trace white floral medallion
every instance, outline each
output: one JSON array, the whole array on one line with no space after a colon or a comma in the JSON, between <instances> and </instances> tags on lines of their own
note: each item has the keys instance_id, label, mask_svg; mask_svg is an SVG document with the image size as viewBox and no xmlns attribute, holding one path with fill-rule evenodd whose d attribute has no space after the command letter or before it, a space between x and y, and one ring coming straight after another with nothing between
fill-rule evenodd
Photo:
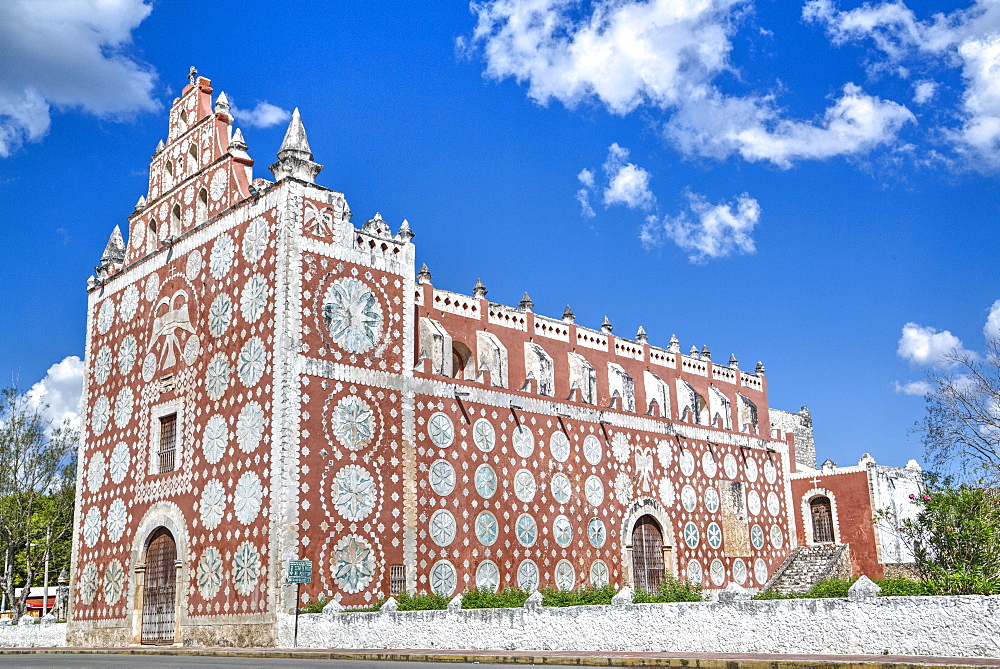
<instances>
[{"instance_id":1,"label":"white floral medallion","mask_svg":"<svg viewBox=\"0 0 1000 669\"><path fill-rule=\"evenodd\" d=\"M667 478L663 478L660 482L658 488L659 496L662 503L667 507L672 507L676 500L676 494L674 486L671 480Z\"/></svg>"},{"instance_id":2,"label":"white floral medallion","mask_svg":"<svg viewBox=\"0 0 1000 669\"><path fill-rule=\"evenodd\" d=\"M725 567L721 560L715 558L711 563L709 569L710 576L712 583L716 586L720 586L725 582L726 576L726 572Z\"/></svg>"},{"instance_id":3,"label":"white floral medallion","mask_svg":"<svg viewBox=\"0 0 1000 669\"><path fill-rule=\"evenodd\" d=\"M589 464L594 465L599 464L603 456L603 448L598 438L593 435L589 435L584 439L583 446L583 453L586 460Z\"/></svg>"},{"instance_id":4,"label":"white floral medallion","mask_svg":"<svg viewBox=\"0 0 1000 669\"><path fill-rule=\"evenodd\" d=\"M354 278L346 277L337 280L331 285L326 294L323 309L324 322L335 343L347 351L355 354L367 352L373 348L381 337L383 319L382 312L374 292L362 282Z\"/></svg>"},{"instance_id":5,"label":"white floral medallion","mask_svg":"<svg viewBox=\"0 0 1000 669\"><path fill-rule=\"evenodd\" d=\"M555 569L555 577L554 577L556 588L560 590L567 591L572 589L575 583L576 577L575 570L569 560L563 559L558 562Z\"/></svg>"},{"instance_id":6,"label":"white floral medallion","mask_svg":"<svg viewBox=\"0 0 1000 669\"><path fill-rule=\"evenodd\" d=\"M94 403L91 414L91 425L94 435L100 436L107 427L110 417L110 403L107 397L101 396Z\"/></svg>"},{"instance_id":7,"label":"white floral medallion","mask_svg":"<svg viewBox=\"0 0 1000 669\"><path fill-rule=\"evenodd\" d=\"M456 474L454 468L447 460L439 459L432 464L428 473L430 484L432 489L437 495L446 496L452 493L456 484Z\"/></svg>"},{"instance_id":8,"label":"white floral medallion","mask_svg":"<svg viewBox=\"0 0 1000 669\"><path fill-rule=\"evenodd\" d=\"M208 530L213 530L218 527L223 517L225 510L225 491L221 482L213 479L206 484L202 491L199 506L199 511L202 525Z\"/></svg>"},{"instance_id":9,"label":"white floral medallion","mask_svg":"<svg viewBox=\"0 0 1000 669\"><path fill-rule=\"evenodd\" d=\"M201 350L201 345L200 338L196 335L192 334L185 342L182 357L185 363L190 366L196 362Z\"/></svg>"},{"instance_id":10,"label":"white floral medallion","mask_svg":"<svg viewBox=\"0 0 1000 669\"><path fill-rule=\"evenodd\" d=\"M496 542L499 532L499 525L495 516L490 511L483 511L476 517L475 528L476 535L482 545L489 546Z\"/></svg>"},{"instance_id":11,"label":"white floral medallion","mask_svg":"<svg viewBox=\"0 0 1000 669\"><path fill-rule=\"evenodd\" d=\"M122 342L119 348L118 361L119 370L123 376L128 374L132 370L137 358L137 342L135 336L130 334L123 338Z\"/></svg>"},{"instance_id":12,"label":"white floral medallion","mask_svg":"<svg viewBox=\"0 0 1000 669\"><path fill-rule=\"evenodd\" d=\"M260 404L255 401L251 401L243 406L237 420L236 433L237 443L241 451L249 453L256 449L260 443L263 436L264 424L264 412Z\"/></svg>"},{"instance_id":13,"label":"white floral medallion","mask_svg":"<svg viewBox=\"0 0 1000 669\"><path fill-rule=\"evenodd\" d=\"M572 495L572 486L568 477L564 474L560 472L553 475L550 481L550 489L554 500L559 504L564 504L568 503Z\"/></svg>"},{"instance_id":14,"label":"white floral medallion","mask_svg":"<svg viewBox=\"0 0 1000 669\"><path fill-rule=\"evenodd\" d=\"M534 477L530 471L526 469L521 469L515 474L514 481L514 492L516 497L521 501L526 503L533 500L537 490L537 486Z\"/></svg>"},{"instance_id":15,"label":"white floral medallion","mask_svg":"<svg viewBox=\"0 0 1000 669\"><path fill-rule=\"evenodd\" d=\"M257 549L250 541L241 544L234 553L231 574L234 587L239 594L244 596L248 595L255 590L262 575L261 557Z\"/></svg>"},{"instance_id":16,"label":"white floral medallion","mask_svg":"<svg viewBox=\"0 0 1000 669\"><path fill-rule=\"evenodd\" d=\"M83 526L83 534L84 540L88 547L92 547L96 544L100 537L102 522L100 511L96 506L90 508L85 516Z\"/></svg>"},{"instance_id":17,"label":"white floral medallion","mask_svg":"<svg viewBox=\"0 0 1000 669\"><path fill-rule=\"evenodd\" d=\"M150 302L154 302L158 296L160 287L159 276L154 273L147 278L144 290L145 299Z\"/></svg>"},{"instance_id":18,"label":"white floral medallion","mask_svg":"<svg viewBox=\"0 0 1000 669\"><path fill-rule=\"evenodd\" d=\"M759 472L757 462L752 458L747 458L744 468L747 479L751 482L755 482L757 480Z\"/></svg>"},{"instance_id":19,"label":"white floral medallion","mask_svg":"<svg viewBox=\"0 0 1000 669\"><path fill-rule=\"evenodd\" d=\"M759 584L763 585L767 582L769 574L768 565L762 558L757 558L754 563L754 575Z\"/></svg>"},{"instance_id":20,"label":"white floral medallion","mask_svg":"<svg viewBox=\"0 0 1000 669\"><path fill-rule=\"evenodd\" d=\"M143 361L141 374L144 381L148 383L153 379L157 368L156 356L152 353L148 353Z\"/></svg>"},{"instance_id":21,"label":"white floral medallion","mask_svg":"<svg viewBox=\"0 0 1000 669\"><path fill-rule=\"evenodd\" d=\"M720 495L714 487L708 487L703 494L704 503L707 510L711 513L716 513L720 506Z\"/></svg>"},{"instance_id":22,"label":"white floral medallion","mask_svg":"<svg viewBox=\"0 0 1000 669\"><path fill-rule=\"evenodd\" d=\"M658 442L656 449L657 458L662 468L665 469L671 465L673 458L673 453L674 443L665 439Z\"/></svg>"},{"instance_id":23,"label":"white floral medallion","mask_svg":"<svg viewBox=\"0 0 1000 669\"><path fill-rule=\"evenodd\" d=\"M718 523L712 521L708 526L706 532L706 539L710 547L717 550L721 547L723 539L722 530Z\"/></svg>"},{"instance_id":24,"label":"white floral medallion","mask_svg":"<svg viewBox=\"0 0 1000 669\"><path fill-rule=\"evenodd\" d=\"M689 449L683 449L680 454L679 462L682 474L686 476L690 476L694 473L695 467L695 458Z\"/></svg>"},{"instance_id":25,"label":"white floral medallion","mask_svg":"<svg viewBox=\"0 0 1000 669\"><path fill-rule=\"evenodd\" d=\"M690 560L687 565L686 570L687 580L694 585L701 585L703 578L703 570L702 566L698 560Z\"/></svg>"},{"instance_id":26,"label":"white floral medallion","mask_svg":"<svg viewBox=\"0 0 1000 669\"><path fill-rule=\"evenodd\" d=\"M741 586L745 584L748 574L746 563L740 558L736 558L732 564L732 577L735 582Z\"/></svg>"},{"instance_id":27,"label":"white floral medallion","mask_svg":"<svg viewBox=\"0 0 1000 669\"><path fill-rule=\"evenodd\" d=\"M376 562L374 549L362 537L355 535L349 535L341 539L334 549L334 571L333 575L335 583L347 593L357 593L367 587L372 581L374 575Z\"/></svg>"},{"instance_id":28,"label":"white floral medallion","mask_svg":"<svg viewBox=\"0 0 1000 669\"><path fill-rule=\"evenodd\" d=\"M209 418L204 429L204 433L202 443L203 450L206 461L210 464L214 464L218 462L225 453L228 445L229 435L229 431L224 417L217 414Z\"/></svg>"},{"instance_id":29,"label":"white floral medallion","mask_svg":"<svg viewBox=\"0 0 1000 669\"><path fill-rule=\"evenodd\" d=\"M241 292L240 299L240 307L243 318L248 323L254 323L260 318L264 311L267 303L268 288L267 283L262 275L258 274L251 277L244 286Z\"/></svg>"},{"instance_id":30,"label":"white floral medallion","mask_svg":"<svg viewBox=\"0 0 1000 669\"><path fill-rule=\"evenodd\" d=\"M702 469L706 477L711 478L715 477L718 470L717 462L714 456L711 452L705 452L702 457Z\"/></svg>"},{"instance_id":31,"label":"white floral medallion","mask_svg":"<svg viewBox=\"0 0 1000 669\"><path fill-rule=\"evenodd\" d=\"M585 495L587 500L590 505L596 507L601 505L604 500L605 494L603 481L597 475L591 475L586 479L585 486Z\"/></svg>"},{"instance_id":32,"label":"white floral medallion","mask_svg":"<svg viewBox=\"0 0 1000 669\"><path fill-rule=\"evenodd\" d=\"M609 576L610 576L608 568L606 564L603 560L595 560L590 569L590 576L591 584L595 587L603 587L609 584Z\"/></svg>"},{"instance_id":33,"label":"white floral medallion","mask_svg":"<svg viewBox=\"0 0 1000 669\"><path fill-rule=\"evenodd\" d=\"M691 485L686 485L682 488L681 495L681 502L684 509L689 512L693 512L697 504L697 493Z\"/></svg>"},{"instance_id":34,"label":"white floral medallion","mask_svg":"<svg viewBox=\"0 0 1000 669\"><path fill-rule=\"evenodd\" d=\"M780 501L778 495L773 491L768 493L767 500L767 508L769 513L773 516L778 516L780 511Z\"/></svg>"},{"instance_id":35,"label":"white floral medallion","mask_svg":"<svg viewBox=\"0 0 1000 669\"><path fill-rule=\"evenodd\" d=\"M246 342L239 354L237 364L237 373L243 385L250 388L255 387L263 375L266 364L267 352L263 342L260 337L254 336Z\"/></svg>"},{"instance_id":36,"label":"white floral medallion","mask_svg":"<svg viewBox=\"0 0 1000 669\"><path fill-rule=\"evenodd\" d=\"M765 539L764 536L764 532L760 525L756 524L751 527L750 536L752 545L755 549L759 550L763 547Z\"/></svg>"},{"instance_id":37,"label":"white floral medallion","mask_svg":"<svg viewBox=\"0 0 1000 669\"><path fill-rule=\"evenodd\" d=\"M488 499L493 497L497 489L497 477L492 467L487 464L482 464L477 469L474 476L474 481L477 492L484 498Z\"/></svg>"},{"instance_id":38,"label":"white floral medallion","mask_svg":"<svg viewBox=\"0 0 1000 669\"><path fill-rule=\"evenodd\" d=\"M357 465L348 465L342 469L333 480L331 488L334 509L347 520L353 522L362 520L371 514L376 504L377 498L377 487L373 476L363 468Z\"/></svg>"},{"instance_id":39,"label":"white floral medallion","mask_svg":"<svg viewBox=\"0 0 1000 669\"><path fill-rule=\"evenodd\" d=\"M457 585L457 573L454 566L448 560L441 560L432 566L430 574L430 583L432 592L440 596L449 597L454 593Z\"/></svg>"},{"instance_id":40,"label":"white floral medallion","mask_svg":"<svg viewBox=\"0 0 1000 669\"><path fill-rule=\"evenodd\" d=\"M120 307L120 315L125 322L130 322L134 316L137 310L139 299L139 292L136 284L131 284L124 291Z\"/></svg>"},{"instance_id":41,"label":"white floral medallion","mask_svg":"<svg viewBox=\"0 0 1000 669\"><path fill-rule=\"evenodd\" d=\"M553 536L555 541L560 547L565 548L569 546L572 541L573 536L572 525L567 516L563 515L558 515L553 522Z\"/></svg>"},{"instance_id":42,"label":"white floral medallion","mask_svg":"<svg viewBox=\"0 0 1000 669\"><path fill-rule=\"evenodd\" d=\"M202 554L198 562L196 570L196 581L199 592L203 599L208 600L215 598L220 589L222 581L223 562L221 553L215 546L209 546Z\"/></svg>"},{"instance_id":43,"label":"white floral medallion","mask_svg":"<svg viewBox=\"0 0 1000 669\"><path fill-rule=\"evenodd\" d=\"M533 517L526 513L520 515L515 523L515 534L518 541L522 546L529 547L533 545L537 538L537 525Z\"/></svg>"},{"instance_id":44,"label":"white floral medallion","mask_svg":"<svg viewBox=\"0 0 1000 669\"><path fill-rule=\"evenodd\" d=\"M430 417L427 426L427 433L432 443L439 448L446 448L452 444L454 440L454 427L450 418L445 414L441 412L437 412Z\"/></svg>"},{"instance_id":45,"label":"white floral medallion","mask_svg":"<svg viewBox=\"0 0 1000 669\"><path fill-rule=\"evenodd\" d=\"M249 223L243 238L243 254L247 261L251 263L255 263L261 259L267 247L269 239L269 233L267 223L265 219L261 217L257 217Z\"/></svg>"},{"instance_id":46,"label":"white floral medallion","mask_svg":"<svg viewBox=\"0 0 1000 669\"><path fill-rule=\"evenodd\" d=\"M188 256L186 261L185 274L189 281L193 282L197 280L204 266L204 260L202 254L199 250L193 250Z\"/></svg>"},{"instance_id":47,"label":"white floral medallion","mask_svg":"<svg viewBox=\"0 0 1000 669\"><path fill-rule=\"evenodd\" d=\"M223 167L215 172L212 177L209 188L209 194L213 201L217 201L221 199L227 188L229 180L228 175L227 168Z\"/></svg>"},{"instance_id":48,"label":"white floral medallion","mask_svg":"<svg viewBox=\"0 0 1000 669\"><path fill-rule=\"evenodd\" d=\"M106 470L106 460L104 454L98 450L91 457L87 470L87 484L90 492L95 493L102 487L104 481Z\"/></svg>"},{"instance_id":49,"label":"white floral medallion","mask_svg":"<svg viewBox=\"0 0 1000 669\"><path fill-rule=\"evenodd\" d=\"M513 446L516 453L523 458L530 457L534 450L534 436L529 428L522 426L514 429L512 436Z\"/></svg>"},{"instance_id":50,"label":"white floral medallion","mask_svg":"<svg viewBox=\"0 0 1000 669\"><path fill-rule=\"evenodd\" d=\"M775 465L769 460L764 463L763 470L764 476L766 480L769 484L773 484L776 480L777 476L777 471Z\"/></svg>"},{"instance_id":51,"label":"white floral medallion","mask_svg":"<svg viewBox=\"0 0 1000 669\"><path fill-rule=\"evenodd\" d=\"M633 483L631 477L624 472L619 472L616 477L614 483L614 494L619 503L623 505L627 505L631 502L633 495Z\"/></svg>"},{"instance_id":52,"label":"white floral medallion","mask_svg":"<svg viewBox=\"0 0 1000 669\"><path fill-rule=\"evenodd\" d=\"M217 353L210 361L206 369L205 382L206 393L211 400L220 400L228 388L230 380L230 369L228 359L224 353Z\"/></svg>"},{"instance_id":53,"label":"white floral medallion","mask_svg":"<svg viewBox=\"0 0 1000 669\"><path fill-rule=\"evenodd\" d=\"M111 480L116 484L120 484L125 478L128 472L130 465L130 452L128 446L124 443L118 443L111 453L108 467Z\"/></svg>"},{"instance_id":54,"label":"white floral medallion","mask_svg":"<svg viewBox=\"0 0 1000 669\"><path fill-rule=\"evenodd\" d=\"M115 309L114 304L110 299L106 299L102 305L98 315L97 322L98 329L101 334L105 334L109 331L114 319Z\"/></svg>"},{"instance_id":55,"label":"white floral medallion","mask_svg":"<svg viewBox=\"0 0 1000 669\"><path fill-rule=\"evenodd\" d=\"M226 276L232 267L235 251L235 246L231 237L227 234L222 234L216 240L212 248L209 261L209 269L212 276L216 279L221 279Z\"/></svg>"},{"instance_id":56,"label":"white floral medallion","mask_svg":"<svg viewBox=\"0 0 1000 669\"><path fill-rule=\"evenodd\" d=\"M529 558L521 562L517 571L517 584L520 589L526 592L530 593L538 589L539 585L539 571L535 562Z\"/></svg>"},{"instance_id":57,"label":"white floral medallion","mask_svg":"<svg viewBox=\"0 0 1000 669\"><path fill-rule=\"evenodd\" d=\"M105 570L103 586L103 595L107 604L113 606L118 602L122 594L125 574L121 562L116 559L112 559L108 564Z\"/></svg>"},{"instance_id":58,"label":"white floral medallion","mask_svg":"<svg viewBox=\"0 0 1000 669\"><path fill-rule=\"evenodd\" d=\"M735 456L731 453L724 456L723 465L727 479L734 480L738 473L738 464Z\"/></svg>"},{"instance_id":59,"label":"white floral medallion","mask_svg":"<svg viewBox=\"0 0 1000 669\"><path fill-rule=\"evenodd\" d=\"M80 599L86 605L92 604L98 590L98 571L96 565L92 562L88 562L83 568L80 581Z\"/></svg>"},{"instance_id":60,"label":"white floral medallion","mask_svg":"<svg viewBox=\"0 0 1000 669\"><path fill-rule=\"evenodd\" d=\"M114 413L114 422L120 428L126 427L131 420L133 411L134 397L131 388L126 387L121 390L116 399Z\"/></svg>"},{"instance_id":61,"label":"white floral medallion","mask_svg":"<svg viewBox=\"0 0 1000 669\"><path fill-rule=\"evenodd\" d=\"M747 496L748 510L751 515L759 515L761 510L761 500L757 491L751 490Z\"/></svg>"},{"instance_id":62,"label":"white floral medallion","mask_svg":"<svg viewBox=\"0 0 1000 669\"><path fill-rule=\"evenodd\" d=\"M333 412L332 425L333 434L344 447L354 451L359 450L370 444L374 436L375 426L374 413L366 402L357 396L351 395L340 400Z\"/></svg>"},{"instance_id":63,"label":"white floral medallion","mask_svg":"<svg viewBox=\"0 0 1000 669\"><path fill-rule=\"evenodd\" d=\"M456 522L454 516L447 509L439 509L430 516L429 523L429 533L435 544L442 547L450 545L454 541L456 532Z\"/></svg>"},{"instance_id":64,"label":"white floral medallion","mask_svg":"<svg viewBox=\"0 0 1000 669\"><path fill-rule=\"evenodd\" d=\"M492 451L495 445L495 431L491 423L487 419L480 418L475 423L473 427L473 441L478 448L484 452L488 452Z\"/></svg>"},{"instance_id":65,"label":"white floral medallion","mask_svg":"<svg viewBox=\"0 0 1000 669\"><path fill-rule=\"evenodd\" d=\"M118 542L122 537L125 531L129 519L129 515L124 502L120 497L113 501L108 510L105 525L109 539L113 542Z\"/></svg>"},{"instance_id":66,"label":"white floral medallion","mask_svg":"<svg viewBox=\"0 0 1000 669\"><path fill-rule=\"evenodd\" d=\"M779 549L782 547L784 539L782 529L776 524L771 526L769 533L770 542L775 549Z\"/></svg>"},{"instance_id":67,"label":"white floral medallion","mask_svg":"<svg viewBox=\"0 0 1000 669\"><path fill-rule=\"evenodd\" d=\"M570 443L566 434L560 430L553 433L549 440L550 453L555 460L559 462L566 462L570 454Z\"/></svg>"},{"instance_id":68,"label":"white floral medallion","mask_svg":"<svg viewBox=\"0 0 1000 669\"><path fill-rule=\"evenodd\" d=\"M485 560L477 567L476 576L476 587L485 590L496 592L499 590L500 582L500 572L496 563L491 560Z\"/></svg>"},{"instance_id":69,"label":"white floral medallion","mask_svg":"<svg viewBox=\"0 0 1000 669\"><path fill-rule=\"evenodd\" d=\"M262 505L263 487L259 477L256 473L247 471L243 474L236 485L234 493L234 509L236 517L242 524L247 525L256 520Z\"/></svg>"},{"instance_id":70,"label":"white floral medallion","mask_svg":"<svg viewBox=\"0 0 1000 669\"><path fill-rule=\"evenodd\" d=\"M209 309L208 318L208 323L209 331L213 337L219 338L225 334L232 320L232 301L227 294L221 292L213 301Z\"/></svg>"},{"instance_id":71,"label":"white floral medallion","mask_svg":"<svg viewBox=\"0 0 1000 669\"><path fill-rule=\"evenodd\" d=\"M588 525L588 539L592 546L596 548L602 548L606 540L606 529L602 520L596 517L589 520Z\"/></svg>"},{"instance_id":72,"label":"white floral medallion","mask_svg":"<svg viewBox=\"0 0 1000 669\"><path fill-rule=\"evenodd\" d=\"M112 356L109 346L103 346L99 351L95 358L94 367L94 379L99 385L105 383L109 377L112 365Z\"/></svg>"},{"instance_id":73,"label":"white floral medallion","mask_svg":"<svg viewBox=\"0 0 1000 669\"><path fill-rule=\"evenodd\" d=\"M616 432L612 437L610 446L612 455L619 463L623 463L628 459L632 449L631 445L626 434L622 432Z\"/></svg>"}]
</instances>

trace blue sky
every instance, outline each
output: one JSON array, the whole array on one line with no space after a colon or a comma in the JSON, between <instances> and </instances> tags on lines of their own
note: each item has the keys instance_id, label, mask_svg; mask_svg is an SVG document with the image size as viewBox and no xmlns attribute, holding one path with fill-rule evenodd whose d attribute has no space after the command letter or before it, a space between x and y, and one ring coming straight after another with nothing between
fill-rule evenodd
<instances>
[{"instance_id":1,"label":"blue sky","mask_svg":"<svg viewBox=\"0 0 1000 669\"><path fill-rule=\"evenodd\" d=\"M431 2L184 2L13 0L0 5L0 221L6 270L0 293L0 373L49 402L56 414L72 413L78 400L86 309L85 285L114 225L122 224L145 189L149 156L166 133L166 112L193 65L231 98L256 166L254 175L267 178L291 108L300 107L316 159L326 166L318 183L345 193L359 225L378 211L395 227L406 217L417 234L418 262L427 262L439 287L468 293L480 276L495 300L513 305L528 290L539 313L558 317L569 303L581 324L597 328L607 314L617 333L631 338L640 324L663 347L675 332L684 348L708 346L717 361L735 353L744 369L765 363L772 407L793 410L807 404L814 415L819 456L852 465L864 451L887 465L922 456L918 437L908 432L924 411L920 382L928 371L946 371L941 354L957 347L981 352L985 334L1000 332L996 262L1000 144L1000 2L716 0Z\"/></svg>"}]
</instances>

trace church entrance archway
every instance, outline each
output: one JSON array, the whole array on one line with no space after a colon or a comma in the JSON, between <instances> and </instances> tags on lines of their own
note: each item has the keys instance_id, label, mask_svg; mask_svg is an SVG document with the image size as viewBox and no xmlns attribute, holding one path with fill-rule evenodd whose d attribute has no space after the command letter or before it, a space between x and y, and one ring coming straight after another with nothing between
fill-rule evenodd
<instances>
[{"instance_id":1,"label":"church entrance archway","mask_svg":"<svg viewBox=\"0 0 1000 669\"><path fill-rule=\"evenodd\" d=\"M146 549L144 582L143 586L141 640L145 644L173 644L175 640L177 561L177 551L173 535L165 527L159 527L152 533Z\"/></svg>"},{"instance_id":2,"label":"church entrance archway","mask_svg":"<svg viewBox=\"0 0 1000 669\"><path fill-rule=\"evenodd\" d=\"M810 504L813 528L813 539L814 543L830 543L835 542L831 503L830 499L824 496L820 496L812 500Z\"/></svg>"},{"instance_id":3,"label":"church entrance archway","mask_svg":"<svg viewBox=\"0 0 1000 669\"><path fill-rule=\"evenodd\" d=\"M664 575L664 543L662 529L652 515L643 515L637 520L632 532L632 560L633 582L635 587L651 592L658 590Z\"/></svg>"}]
</instances>

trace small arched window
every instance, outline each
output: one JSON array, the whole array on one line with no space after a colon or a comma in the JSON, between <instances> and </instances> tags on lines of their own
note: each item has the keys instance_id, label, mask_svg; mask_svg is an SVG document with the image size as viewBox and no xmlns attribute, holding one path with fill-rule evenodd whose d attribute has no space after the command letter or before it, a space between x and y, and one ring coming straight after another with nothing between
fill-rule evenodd
<instances>
[{"instance_id":1,"label":"small arched window","mask_svg":"<svg viewBox=\"0 0 1000 669\"><path fill-rule=\"evenodd\" d=\"M158 227L155 219L151 219L149 223L146 238L146 252L149 253L155 251L158 245Z\"/></svg>"},{"instance_id":2,"label":"small arched window","mask_svg":"<svg viewBox=\"0 0 1000 669\"><path fill-rule=\"evenodd\" d=\"M198 150L196 144L191 144L189 148L189 155L187 165L187 173L191 174L198 170Z\"/></svg>"},{"instance_id":3,"label":"small arched window","mask_svg":"<svg viewBox=\"0 0 1000 669\"><path fill-rule=\"evenodd\" d=\"M170 236L178 236L181 231L181 211L179 205L175 205L172 210L171 216Z\"/></svg>"},{"instance_id":4,"label":"small arched window","mask_svg":"<svg viewBox=\"0 0 1000 669\"><path fill-rule=\"evenodd\" d=\"M165 174L163 178L162 189L164 191L166 191L173 187L174 177L173 165L171 161L167 161L165 167Z\"/></svg>"},{"instance_id":5,"label":"small arched window","mask_svg":"<svg viewBox=\"0 0 1000 669\"><path fill-rule=\"evenodd\" d=\"M196 209L195 223L198 224L205 222L208 217L208 193L206 189L202 189L199 193L197 198Z\"/></svg>"},{"instance_id":6,"label":"small arched window","mask_svg":"<svg viewBox=\"0 0 1000 669\"><path fill-rule=\"evenodd\" d=\"M475 363L472 352L468 346L461 342L457 342L453 341L452 348L453 376L458 379L475 380L476 376Z\"/></svg>"}]
</instances>

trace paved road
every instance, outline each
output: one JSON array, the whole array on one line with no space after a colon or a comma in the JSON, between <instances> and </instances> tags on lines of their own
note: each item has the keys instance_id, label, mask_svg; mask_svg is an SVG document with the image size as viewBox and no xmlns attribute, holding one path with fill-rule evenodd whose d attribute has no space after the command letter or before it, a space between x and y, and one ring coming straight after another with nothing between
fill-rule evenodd
<instances>
[{"instance_id":1,"label":"paved road","mask_svg":"<svg viewBox=\"0 0 1000 669\"><path fill-rule=\"evenodd\" d=\"M260 667L273 667L279 669L318 669L323 666L335 669L379 669L387 666L393 669L454 669L474 667L478 669L510 669L510 665L455 663L403 662L262 658L232 657L233 658L129 655L107 654L31 654L15 655L0 655L0 666L30 667L34 669L55 669L85 667L107 667L115 669L130 667L197 669L220 669Z\"/></svg>"}]
</instances>

